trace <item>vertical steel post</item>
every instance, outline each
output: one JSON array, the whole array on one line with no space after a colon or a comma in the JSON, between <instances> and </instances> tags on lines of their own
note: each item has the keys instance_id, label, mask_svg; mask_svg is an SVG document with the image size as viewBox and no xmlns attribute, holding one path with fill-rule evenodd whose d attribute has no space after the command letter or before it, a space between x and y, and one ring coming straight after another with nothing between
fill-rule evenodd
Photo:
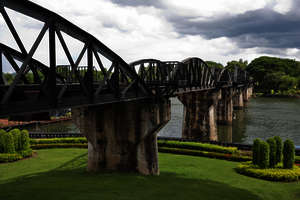
<instances>
[{"instance_id":1,"label":"vertical steel post","mask_svg":"<svg viewBox=\"0 0 300 200\"><path fill-rule=\"evenodd\" d=\"M3 84L4 86L4 82L3 75L4 75L3 72L2 55L2 51L0 49L0 84L2 85Z\"/></svg>"},{"instance_id":2,"label":"vertical steel post","mask_svg":"<svg viewBox=\"0 0 300 200\"><path fill-rule=\"evenodd\" d=\"M87 71L85 77L86 75L86 79L87 83L86 83L90 101L94 100L93 99L93 93L94 95L93 88L94 90L93 85L93 80L94 82L93 77L93 49L91 45L89 45L87 49L87 60L88 66Z\"/></svg>"},{"instance_id":3,"label":"vertical steel post","mask_svg":"<svg viewBox=\"0 0 300 200\"><path fill-rule=\"evenodd\" d=\"M48 76L48 81L47 85L50 92L49 93L51 97L51 100L54 105L57 103L56 92L56 49L55 34L55 30L54 23L52 22L49 27L49 58L50 68Z\"/></svg>"}]
</instances>

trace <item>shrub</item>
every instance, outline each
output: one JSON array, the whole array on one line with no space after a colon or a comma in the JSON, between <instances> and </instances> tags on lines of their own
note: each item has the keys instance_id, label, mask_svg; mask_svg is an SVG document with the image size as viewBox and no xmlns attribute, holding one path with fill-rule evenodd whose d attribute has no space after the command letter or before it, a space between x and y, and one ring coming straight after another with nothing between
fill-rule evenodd
<instances>
[{"instance_id":1,"label":"shrub","mask_svg":"<svg viewBox=\"0 0 300 200\"><path fill-rule=\"evenodd\" d=\"M158 146L162 147L166 147L181 148L188 149L201 150L206 151L223 153L234 154L239 152L237 148L235 147L224 147L217 145L204 143L192 142L185 142L175 141L159 140L158 142Z\"/></svg>"},{"instance_id":2,"label":"shrub","mask_svg":"<svg viewBox=\"0 0 300 200\"><path fill-rule=\"evenodd\" d=\"M9 132L12 134L12 135L14 139L14 146L16 151L20 151L21 149L21 140L20 142L21 137L20 136L21 134L19 129L14 129Z\"/></svg>"},{"instance_id":3,"label":"shrub","mask_svg":"<svg viewBox=\"0 0 300 200\"><path fill-rule=\"evenodd\" d=\"M286 169L292 169L294 165L295 157L295 147L293 141L289 140L287 140L284 142L283 151L283 167Z\"/></svg>"},{"instance_id":4,"label":"shrub","mask_svg":"<svg viewBox=\"0 0 300 200\"><path fill-rule=\"evenodd\" d=\"M22 130L20 133L20 150L26 150L30 148L30 141L29 134L27 130Z\"/></svg>"},{"instance_id":5,"label":"shrub","mask_svg":"<svg viewBox=\"0 0 300 200\"><path fill-rule=\"evenodd\" d=\"M12 134L13 133L8 132L4 132L0 135L2 135L2 139L3 149L2 153L14 153L15 151L14 142L14 138Z\"/></svg>"},{"instance_id":6,"label":"shrub","mask_svg":"<svg viewBox=\"0 0 300 200\"><path fill-rule=\"evenodd\" d=\"M20 151L20 152L17 153L23 157L21 158L26 158L32 156L33 151L31 150L33 149L29 148L28 149Z\"/></svg>"},{"instance_id":7,"label":"shrub","mask_svg":"<svg viewBox=\"0 0 300 200\"><path fill-rule=\"evenodd\" d=\"M6 132L2 129L0 129L0 153L3 153L4 151L4 146L5 144L4 139L4 135Z\"/></svg>"},{"instance_id":8,"label":"shrub","mask_svg":"<svg viewBox=\"0 0 300 200\"><path fill-rule=\"evenodd\" d=\"M269 163L269 152L270 152L268 143L264 141L262 141L260 145L260 146L259 150L260 148L259 162L258 164L260 168L264 169L268 167Z\"/></svg>"},{"instance_id":9,"label":"shrub","mask_svg":"<svg viewBox=\"0 0 300 200\"><path fill-rule=\"evenodd\" d=\"M252 157L252 162L254 165L258 165L259 164L259 160L261 159L259 159L260 151L259 153L260 149L260 145L262 141L260 139L256 139L253 141L252 154L253 154Z\"/></svg>"},{"instance_id":10,"label":"shrub","mask_svg":"<svg viewBox=\"0 0 300 200\"><path fill-rule=\"evenodd\" d=\"M257 178L273 181L283 181L288 182L295 181L299 180L300 174L300 168L296 166L295 165L295 169L283 169L279 167L278 168L268 169L260 169L253 165L251 165L248 161L247 163L243 163L239 164L237 168L235 168L236 171L241 174Z\"/></svg>"},{"instance_id":11,"label":"shrub","mask_svg":"<svg viewBox=\"0 0 300 200\"><path fill-rule=\"evenodd\" d=\"M270 168L274 168L276 164L276 152L277 148L276 146L276 142L274 138L269 138L267 141L267 142L269 145L270 150L269 151L269 166Z\"/></svg>"},{"instance_id":12,"label":"shrub","mask_svg":"<svg viewBox=\"0 0 300 200\"><path fill-rule=\"evenodd\" d=\"M279 136L275 136L274 138L276 142L276 164L281 163L282 159L282 140Z\"/></svg>"}]
</instances>

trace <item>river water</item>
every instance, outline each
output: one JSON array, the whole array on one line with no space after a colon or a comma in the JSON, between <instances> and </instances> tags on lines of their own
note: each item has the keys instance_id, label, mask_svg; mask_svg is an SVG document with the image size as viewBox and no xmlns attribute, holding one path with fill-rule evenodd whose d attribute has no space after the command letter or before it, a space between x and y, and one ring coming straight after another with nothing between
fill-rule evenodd
<instances>
[{"instance_id":1,"label":"river water","mask_svg":"<svg viewBox=\"0 0 300 200\"><path fill-rule=\"evenodd\" d=\"M260 97L256 98L251 98L244 110L234 111L234 118L232 126L218 126L218 141L224 142L248 144L252 144L253 140L256 138L266 139L273 136L278 135L284 140L288 138L293 140L296 145L300 145L300 99L280 98L269 98ZM158 134L158 136L177 137L181 137L183 116L183 106L180 101L173 97L171 100L172 105L171 109L171 119L168 123ZM38 132L80 132L70 120L66 122L62 122L55 124L44 125L40 127L36 127L36 126L29 130L31 132L37 131Z\"/></svg>"},{"instance_id":2,"label":"river water","mask_svg":"<svg viewBox=\"0 0 300 200\"><path fill-rule=\"evenodd\" d=\"M232 126L218 126L218 141L234 143L252 144L253 140L256 138L266 139L273 136L278 135L284 140L288 138L293 140L296 145L300 145L300 99L282 98L272 98L258 97L256 98L251 98L244 110L234 111L234 118ZM172 99L172 108L171 121L160 131L159 136L181 137L183 114L183 105L176 98Z\"/></svg>"}]
</instances>

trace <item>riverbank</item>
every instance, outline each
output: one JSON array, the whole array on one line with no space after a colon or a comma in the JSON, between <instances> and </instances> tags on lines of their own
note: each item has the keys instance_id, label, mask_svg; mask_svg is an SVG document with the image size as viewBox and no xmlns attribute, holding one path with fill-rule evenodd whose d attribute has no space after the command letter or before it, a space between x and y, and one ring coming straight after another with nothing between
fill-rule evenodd
<instances>
[{"instance_id":1,"label":"riverbank","mask_svg":"<svg viewBox=\"0 0 300 200\"><path fill-rule=\"evenodd\" d=\"M24 128L28 126L31 126L36 124L43 125L55 123L66 121L69 121L73 119L70 117L61 117L59 118L55 118L50 120L36 121L11 121L8 119L0 119L0 129L4 129L9 128L11 129L16 128Z\"/></svg>"},{"instance_id":2,"label":"riverbank","mask_svg":"<svg viewBox=\"0 0 300 200\"><path fill-rule=\"evenodd\" d=\"M280 98L291 98L300 99L300 94L269 94L259 93L255 93L253 97L255 98L256 97L265 97Z\"/></svg>"}]
</instances>

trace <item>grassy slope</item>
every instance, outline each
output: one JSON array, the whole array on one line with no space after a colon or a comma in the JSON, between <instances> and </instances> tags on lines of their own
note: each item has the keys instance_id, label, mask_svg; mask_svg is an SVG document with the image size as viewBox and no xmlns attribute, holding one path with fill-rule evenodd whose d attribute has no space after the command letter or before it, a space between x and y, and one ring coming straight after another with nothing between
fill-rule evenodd
<instances>
[{"instance_id":1,"label":"grassy slope","mask_svg":"<svg viewBox=\"0 0 300 200\"><path fill-rule=\"evenodd\" d=\"M92 174L85 172L87 157L87 149L50 149L48 150L38 150L38 157L9 164L0 164L0 199L21 199L23 200L28 199L32 200L37 199L70 199L74 200L79 199L126 199L130 200L137 199L170 199L174 200L179 199L204 199L208 200L213 199L247 200L268 199L300 199L300 187L299 183L275 183L247 177L235 173L233 169L238 163L199 157L165 154L159 154L161 174L160 176L142 176L135 174L118 174L104 173Z\"/></svg>"}]
</instances>

